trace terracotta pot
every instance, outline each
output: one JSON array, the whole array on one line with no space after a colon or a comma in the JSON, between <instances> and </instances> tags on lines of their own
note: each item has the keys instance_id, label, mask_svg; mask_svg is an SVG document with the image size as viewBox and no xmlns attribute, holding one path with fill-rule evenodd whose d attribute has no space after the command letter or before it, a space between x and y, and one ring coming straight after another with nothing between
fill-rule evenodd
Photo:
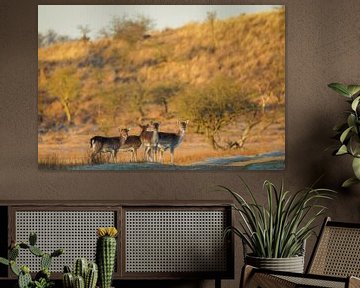
<instances>
[{"instance_id":1,"label":"terracotta pot","mask_svg":"<svg viewBox=\"0 0 360 288\"><path fill-rule=\"evenodd\" d=\"M282 271L302 273L304 272L304 256L298 256L286 258L269 258L257 257L249 255L246 255L245 259L245 263L252 266L260 268L278 271Z\"/></svg>"}]
</instances>

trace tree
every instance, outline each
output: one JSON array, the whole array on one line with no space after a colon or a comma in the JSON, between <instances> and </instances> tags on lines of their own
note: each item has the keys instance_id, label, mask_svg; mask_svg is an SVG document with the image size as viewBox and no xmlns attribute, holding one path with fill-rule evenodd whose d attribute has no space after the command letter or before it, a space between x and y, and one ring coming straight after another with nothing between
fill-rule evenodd
<instances>
[{"instance_id":1,"label":"tree","mask_svg":"<svg viewBox=\"0 0 360 288\"><path fill-rule=\"evenodd\" d=\"M163 106L164 110L164 115L167 115L169 111L169 107L168 109L170 99L182 90L181 84L172 82L168 81L170 82L161 82L160 84L156 84L153 88L150 89L149 93L151 96L155 104L158 104Z\"/></svg>"},{"instance_id":2,"label":"tree","mask_svg":"<svg viewBox=\"0 0 360 288\"><path fill-rule=\"evenodd\" d=\"M91 31L91 30L88 25L82 26L84 25L79 25L78 28L80 31L81 35L81 39L83 42L87 42L91 39L90 38L88 35Z\"/></svg>"},{"instance_id":3,"label":"tree","mask_svg":"<svg viewBox=\"0 0 360 288\"><path fill-rule=\"evenodd\" d=\"M116 39L121 39L126 41L131 44L133 44L140 40L142 40L144 36L148 31L152 29L153 25L153 20L144 16L137 16L136 18L132 19L127 16L121 17L113 17L110 26L110 32L112 36Z\"/></svg>"},{"instance_id":4,"label":"tree","mask_svg":"<svg viewBox=\"0 0 360 288\"><path fill-rule=\"evenodd\" d=\"M231 79L222 77L218 77L210 84L204 85L191 89L184 93L180 99L180 110L183 115L191 120L199 128L197 132L204 132L210 143L215 150L223 147L218 144L216 140L217 137L226 126L232 123L242 115L249 112L253 112L257 110L257 105L251 101L251 94L244 91Z\"/></svg>"},{"instance_id":5,"label":"tree","mask_svg":"<svg viewBox=\"0 0 360 288\"><path fill-rule=\"evenodd\" d=\"M38 47L42 47L49 46L56 43L69 41L70 40L69 36L64 35L60 35L56 32L54 30L50 29L45 34L41 33L38 33Z\"/></svg>"},{"instance_id":6,"label":"tree","mask_svg":"<svg viewBox=\"0 0 360 288\"><path fill-rule=\"evenodd\" d=\"M42 33L38 33L38 46L39 48L44 46L45 37Z\"/></svg>"},{"instance_id":7,"label":"tree","mask_svg":"<svg viewBox=\"0 0 360 288\"><path fill-rule=\"evenodd\" d=\"M44 42L46 43L43 43L47 46L52 45L50 44L54 44L56 43L58 38L58 34L53 30L49 29L51 30L48 30L44 37L45 38Z\"/></svg>"},{"instance_id":8,"label":"tree","mask_svg":"<svg viewBox=\"0 0 360 288\"><path fill-rule=\"evenodd\" d=\"M66 67L62 68L57 68L48 81L48 91L52 94L57 97L60 102L62 106L68 122L70 124L72 121L72 113L70 107L73 100L78 96L80 91L81 85L80 81L76 75L76 69L72 67Z\"/></svg>"},{"instance_id":9,"label":"tree","mask_svg":"<svg viewBox=\"0 0 360 288\"><path fill-rule=\"evenodd\" d=\"M216 11L211 11L213 12L207 12L207 21L209 25L211 33L211 37L212 41L210 48L210 50L213 54L215 52L217 45L216 37L215 32L215 24L217 17Z\"/></svg>"},{"instance_id":10,"label":"tree","mask_svg":"<svg viewBox=\"0 0 360 288\"><path fill-rule=\"evenodd\" d=\"M145 116L144 107L146 103L147 91L144 82L137 78L137 79L131 82L122 85L119 90L120 92L126 100L126 101L130 110L137 112L140 114L140 119L144 117Z\"/></svg>"}]
</instances>

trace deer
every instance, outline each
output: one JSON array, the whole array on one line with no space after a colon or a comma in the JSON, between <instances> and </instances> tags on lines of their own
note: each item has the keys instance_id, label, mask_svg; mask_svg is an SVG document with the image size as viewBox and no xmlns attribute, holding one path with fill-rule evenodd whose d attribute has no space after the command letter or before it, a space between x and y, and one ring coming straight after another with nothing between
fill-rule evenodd
<instances>
[{"instance_id":1,"label":"deer","mask_svg":"<svg viewBox=\"0 0 360 288\"><path fill-rule=\"evenodd\" d=\"M140 137L142 144L144 147L144 160L153 162L154 160L157 161L157 147L159 139L158 134L159 127L160 123L156 122L152 122L151 125L153 131L147 131L147 130L150 126L149 124L143 125L139 124L139 125L142 130L139 137Z\"/></svg>"},{"instance_id":2,"label":"deer","mask_svg":"<svg viewBox=\"0 0 360 288\"><path fill-rule=\"evenodd\" d=\"M140 147L142 144L142 140L141 142L140 136L134 135L130 135L129 137L128 135L124 143L120 146L119 151L121 152L125 152L130 151L131 153L131 158L130 162L137 162L137 151ZM130 131L129 127L126 132L128 133Z\"/></svg>"},{"instance_id":3,"label":"deer","mask_svg":"<svg viewBox=\"0 0 360 288\"><path fill-rule=\"evenodd\" d=\"M90 147L92 151L91 156L91 160L94 164L95 160L95 156L100 153L110 153L110 158L115 164L116 160L116 156L119 149L125 142L128 136L128 129L121 129L120 132L120 137L111 137L95 136L90 139Z\"/></svg>"},{"instance_id":4,"label":"deer","mask_svg":"<svg viewBox=\"0 0 360 288\"><path fill-rule=\"evenodd\" d=\"M169 149L170 151L171 160L171 164L174 164L174 154L175 150L182 142L183 141L189 120L185 120L187 121L178 121L178 123L179 129L177 133L158 132L158 143L157 147L160 152L160 162L163 163L163 155L165 151Z\"/></svg>"}]
</instances>

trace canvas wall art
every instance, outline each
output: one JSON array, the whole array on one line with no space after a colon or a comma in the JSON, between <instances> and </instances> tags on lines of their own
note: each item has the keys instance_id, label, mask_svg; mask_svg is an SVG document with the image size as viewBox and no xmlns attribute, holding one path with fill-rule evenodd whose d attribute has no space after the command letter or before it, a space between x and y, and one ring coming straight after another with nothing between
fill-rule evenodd
<instances>
[{"instance_id":1,"label":"canvas wall art","mask_svg":"<svg viewBox=\"0 0 360 288\"><path fill-rule=\"evenodd\" d=\"M38 5L38 164L40 169L57 170L219 170L280 170L285 168L285 7L279 5Z\"/></svg>"}]
</instances>

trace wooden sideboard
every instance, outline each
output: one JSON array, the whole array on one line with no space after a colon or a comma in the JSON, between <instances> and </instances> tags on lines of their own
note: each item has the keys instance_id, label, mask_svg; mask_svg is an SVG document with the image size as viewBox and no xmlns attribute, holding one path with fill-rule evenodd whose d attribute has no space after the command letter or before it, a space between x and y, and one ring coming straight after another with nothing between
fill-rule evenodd
<instances>
[{"instance_id":1,"label":"wooden sideboard","mask_svg":"<svg viewBox=\"0 0 360 288\"><path fill-rule=\"evenodd\" d=\"M63 265L71 265L75 258L82 256L94 260L96 237L96 227L103 226L115 226L119 229L116 269L114 276L114 282L154 280L190 280L215 279L216 287L220 287L222 279L234 279L234 241L233 236L223 239L223 230L232 224L233 214L230 203L225 203L220 201L162 202L141 202L137 201L117 202L81 201L71 202L63 201L53 202L35 201L19 202L0 202L0 227L2 227L0 235L0 256L6 256L8 247L12 240L25 241L29 232L34 231L38 232L39 246L43 249L65 248L65 254L55 260L51 267L54 279L60 279ZM8 268L0 264L0 281L4 284L15 280L14 276ZM22 255L20 260L26 262L32 270L36 271L36 259L32 256Z\"/></svg>"}]
</instances>

